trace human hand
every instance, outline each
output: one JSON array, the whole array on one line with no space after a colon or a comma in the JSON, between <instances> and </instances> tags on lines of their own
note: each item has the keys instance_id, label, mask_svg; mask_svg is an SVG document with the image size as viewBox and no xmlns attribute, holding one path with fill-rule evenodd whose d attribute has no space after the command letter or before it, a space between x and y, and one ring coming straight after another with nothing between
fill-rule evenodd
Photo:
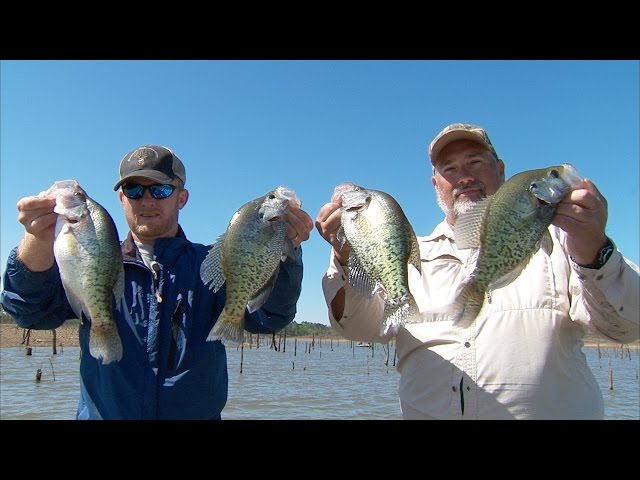
<instances>
[{"instance_id":1,"label":"human hand","mask_svg":"<svg viewBox=\"0 0 640 480\"><path fill-rule=\"evenodd\" d=\"M48 270L54 263L53 247L55 235L55 227L58 215L54 211L56 198L42 195L21 198L17 203L18 215L18 220L24 227L26 232L18 248L17 256L29 270L36 272Z\"/></svg>"},{"instance_id":2,"label":"human hand","mask_svg":"<svg viewBox=\"0 0 640 480\"><path fill-rule=\"evenodd\" d=\"M57 215L54 211L57 198L39 195L25 197L19 200L17 204L18 214L18 220L29 234L42 241L49 241L53 244Z\"/></svg>"},{"instance_id":3,"label":"human hand","mask_svg":"<svg viewBox=\"0 0 640 480\"><path fill-rule=\"evenodd\" d=\"M347 241L343 246L337 238L337 233L341 225L341 203L329 202L322 206L316 218L315 224L316 228L320 234L326 241L332 245L335 257L341 265L347 265L350 247Z\"/></svg>"},{"instance_id":4,"label":"human hand","mask_svg":"<svg viewBox=\"0 0 640 480\"><path fill-rule=\"evenodd\" d=\"M597 254L606 241L605 231L608 215L608 207L605 199L591 180L583 179L581 183L573 190L559 203L552 223L566 232L567 238L566 246L569 254L575 262L581 265L588 265L596 261Z\"/></svg>"},{"instance_id":5,"label":"human hand","mask_svg":"<svg viewBox=\"0 0 640 480\"><path fill-rule=\"evenodd\" d=\"M287 218L288 225L287 228L287 236L291 241L295 249L304 241L308 240L310 237L310 233L313 228L313 221L307 212L294 205L291 204Z\"/></svg>"}]
</instances>

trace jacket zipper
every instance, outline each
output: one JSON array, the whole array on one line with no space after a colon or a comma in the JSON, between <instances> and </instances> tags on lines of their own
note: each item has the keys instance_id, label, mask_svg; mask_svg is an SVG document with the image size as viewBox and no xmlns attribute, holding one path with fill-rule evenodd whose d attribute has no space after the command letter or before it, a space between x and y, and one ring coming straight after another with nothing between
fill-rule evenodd
<instances>
[{"instance_id":1,"label":"jacket zipper","mask_svg":"<svg viewBox=\"0 0 640 480\"><path fill-rule=\"evenodd\" d=\"M182 311L183 298L182 297L177 300L176 307L172 315L171 319L172 333L170 346L169 351L167 364L167 368L170 369L173 367L175 356L177 349L177 341L179 333L180 323L180 318Z\"/></svg>"}]
</instances>

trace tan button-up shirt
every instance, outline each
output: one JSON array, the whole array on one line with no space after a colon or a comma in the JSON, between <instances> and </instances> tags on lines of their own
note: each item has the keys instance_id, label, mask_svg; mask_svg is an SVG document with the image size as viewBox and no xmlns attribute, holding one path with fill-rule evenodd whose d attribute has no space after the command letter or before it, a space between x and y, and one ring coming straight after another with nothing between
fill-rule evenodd
<instances>
[{"instance_id":1,"label":"tan button-up shirt","mask_svg":"<svg viewBox=\"0 0 640 480\"><path fill-rule=\"evenodd\" d=\"M399 395L404 419L602 419L604 414L602 394L581 350L583 334L589 329L617 342L629 343L640 338L640 271L637 265L625 258L616 250L600 270L582 268L571 261L563 246L564 232L552 225L549 229L553 240L552 253L539 249L519 276L512 283L489 290L480 314L472 324L465 328L454 325L444 312L457 296L466 277L469 250L457 250L450 226L443 220L428 237L418 237L421 255L422 276L411 267L409 284L422 314L423 323L410 323L401 328L396 337L397 369L400 374ZM331 326L347 339L368 342L386 342L390 340L380 336L384 304L380 293L369 300L357 294L348 284L346 267L340 266L333 256L322 282L327 306L344 285L346 293L344 314L338 323L328 308Z\"/></svg>"}]
</instances>

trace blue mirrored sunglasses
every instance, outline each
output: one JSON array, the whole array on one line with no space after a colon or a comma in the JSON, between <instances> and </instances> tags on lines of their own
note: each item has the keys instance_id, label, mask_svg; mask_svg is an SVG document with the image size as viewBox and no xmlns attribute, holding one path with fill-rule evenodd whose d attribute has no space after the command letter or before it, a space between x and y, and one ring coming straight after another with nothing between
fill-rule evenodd
<instances>
[{"instance_id":1,"label":"blue mirrored sunglasses","mask_svg":"<svg viewBox=\"0 0 640 480\"><path fill-rule=\"evenodd\" d=\"M124 184L122 188L123 193L127 198L135 200L142 198L145 190L149 190L151 196L155 199L163 199L172 195L176 187L170 184L156 184L145 186L138 184Z\"/></svg>"}]
</instances>

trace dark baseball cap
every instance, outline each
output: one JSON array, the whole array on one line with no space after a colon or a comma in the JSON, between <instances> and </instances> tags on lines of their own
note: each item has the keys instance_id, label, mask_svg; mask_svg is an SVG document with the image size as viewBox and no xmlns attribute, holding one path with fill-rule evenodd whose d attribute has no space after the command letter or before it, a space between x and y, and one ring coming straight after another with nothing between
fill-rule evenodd
<instances>
[{"instance_id":1,"label":"dark baseball cap","mask_svg":"<svg viewBox=\"0 0 640 480\"><path fill-rule=\"evenodd\" d=\"M163 184L172 182L175 178L179 178L184 185L186 182L186 174L184 165L180 159L167 147L156 145L145 145L139 147L125 155L121 160L119 169L120 179L114 186L114 190L118 190L119 187L130 178L135 177L140 177L149 179Z\"/></svg>"}]
</instances>

